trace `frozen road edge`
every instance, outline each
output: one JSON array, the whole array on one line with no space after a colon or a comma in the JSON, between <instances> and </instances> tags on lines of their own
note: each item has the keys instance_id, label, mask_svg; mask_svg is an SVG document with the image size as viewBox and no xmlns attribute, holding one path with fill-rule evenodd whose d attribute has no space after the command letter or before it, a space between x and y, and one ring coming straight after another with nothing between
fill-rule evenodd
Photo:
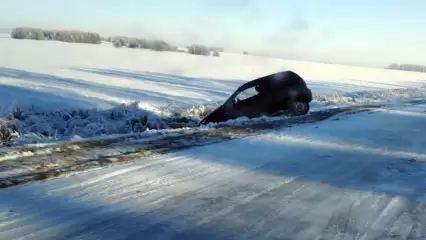
<instances>
[{"instance_id":1,"label":"frozen road edge","mask_svg":"<svg viewBox=\"0 0 426 240\"><path fill-rule=\"evenodd\" d=\"M312 112L308 115L297 117L284 118L270 121L258 121L238 126L217 125L213 128L207 129L187 129L171 134L158 134L158 136L146 136L139 138L135 136L130 139L121 137L103 140L84 141L53 145L44 148L23 148L15 151L28 152L22 156L6 160L0 161L0 188L6 188L31 182L40 181L67 174L124 162L132 161L192 148L260 134L266 130L271 130L289 127L295 125L312 123L325 120L340 114L355 114L360 112L371 111L383 107L383 105L360 105L336 108Z\"/></svg>"}]
</instances>

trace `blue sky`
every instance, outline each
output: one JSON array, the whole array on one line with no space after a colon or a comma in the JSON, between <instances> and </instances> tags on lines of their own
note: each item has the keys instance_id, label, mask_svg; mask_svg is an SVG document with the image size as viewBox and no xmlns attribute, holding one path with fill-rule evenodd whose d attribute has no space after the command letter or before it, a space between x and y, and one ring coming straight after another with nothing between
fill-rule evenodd
<instances>
[{"instance_id":1,"label":"blue sky","mask_svg":"<svg viewBox=\"0 0 426 240\"><path fill-rule=\"evenodd\" d=\"M96 31L104 35L112 35L116 34L152 38L160 38L176 44L185 44L196 43L221 46L234 51L254 51L267 54L298 59L380 66L392 63L411 63L426 64L426 31L423 30L426 25L426 1L422 0L269 0L95 0L75 0L71 1L51 0L13 0L1 2L0 27L30 26L48 28L67 28Z\"/></svg>"}]
</instances>

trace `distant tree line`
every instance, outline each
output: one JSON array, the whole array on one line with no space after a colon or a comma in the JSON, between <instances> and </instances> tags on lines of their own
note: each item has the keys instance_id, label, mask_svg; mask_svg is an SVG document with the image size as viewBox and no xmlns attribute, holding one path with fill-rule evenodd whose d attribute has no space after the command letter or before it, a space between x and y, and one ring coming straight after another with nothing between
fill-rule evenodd
<instances>
[{"instance_id":1,"label":"distant tree line","mask_svg":"<svg viewBox=\"0 0 426 240\"><path fill-rule=\"evenodd\" d=\"M113 37L109 37L105 40L112 43L114 47L120 48L121 47L134 48L149 49L157 51L176 51L177 47L173 46L162 40L149 40L137 38L121 36L117 36Z\"/></svg>"},{"instance_id":2,"label":"distant tree line","mask_svg":"<svg viewBox=\"0 0 426 240\"><path fill-rule=\"evenodd\" d=\"M132 37L118 36L113 37L109 37L105 39L107 42L111 42L115 48L119 48L124 47L131 48L150 49L156 51L166 51L185 52L196 55L201 55L210 56L208 55L216 56L220 56L219 52L224 50L223 48L209 47L197 44L189 45L191 46L186 47L186 51L175 46L173 46L162 40L149 40L138 38Z\"/></svg>"},{"instance_id":3,"label":"distant tree line","mask_svg":"<svg viewBox=\"0 0 426 240\"><path fill-rule=\"evenodd\" d=\"M42 40L46 40L68 42L80 43L101 44L101 36L97 33L72 30L49 30L37 28L21 27L12 29L11 37L15 39L25 39Z\"/></svg>"},{"instance_id":4,"label":"distant tree line","mask_svg":"<svg viewBox=\"0 0 426 240\"><path fill-rule=\"evenodd\" d=\"M220 56L219 51L221 50L217 48L210 48L202 45L196 44L194 44L187 47L189 55L190 54L199 55L204 55L206 56L211 55L216 56Z\"/></svg>"},{"instance_id":5,"label":"distant tree line","mask_svg":"<svg viewBox=\"0 0 426 240\"><path fill-rule=\"evenodd\" d=\"M70 30L50 30L38 28L24 27L18 27L13 29L12 28L11 37L15 39L21 39L44 40L68 42L81 43L99 44L103 41L110 42L117 48L124 47L138 49L150 49L156 51L166 51L185 52L196 55L215 56L220 56L219 53L224 51L224 49L220 47L209 47L197 44L192 44L184 49L173 46L162 40L149 40L138 38L121 36L107 37L101 37L99 33Z\"/></svg>"},{"instance_id":6,"label":"distant tree line","mask_svg":"<svg viewBox=\"0 0 426 240\"><path fill-rule=\"evenodd\" d=\"M220 52L223 52L224 50L223 48L213 47L208 47L203 45L197 44L193 44L187 47L186 47L189 54L197 55L201 55L210 56L208 55L215 56L220 56Z\"/></svg>"},{"instance_id":7,"label":"distant tree line","mask_svg":"<svg viewBox=\"0 0 426 240\"><path fill-rule=\"evenodd\" d=\"M426 72L426 66L415 64L391 64L385 69L401 70L405 71L422 72Z\"/></svg>"}]
</instances>

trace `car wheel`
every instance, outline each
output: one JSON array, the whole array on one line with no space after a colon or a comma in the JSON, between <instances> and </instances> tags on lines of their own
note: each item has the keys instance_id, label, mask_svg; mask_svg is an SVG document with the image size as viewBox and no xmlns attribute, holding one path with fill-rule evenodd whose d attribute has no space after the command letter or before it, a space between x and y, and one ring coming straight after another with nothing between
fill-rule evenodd
<instances>
[{"instance_id":1,"label":"car wheel","mask_svg":"<svg viewBox=\"0 0 426 240\"><path fill-rule=\"evenodd\" d=\"M293 115L298 116L307 114L309 111L309 109L310 107L308 102L300 101L289 101L288 104L288 110L292 116Z\"/></svg>"}]
</instances>

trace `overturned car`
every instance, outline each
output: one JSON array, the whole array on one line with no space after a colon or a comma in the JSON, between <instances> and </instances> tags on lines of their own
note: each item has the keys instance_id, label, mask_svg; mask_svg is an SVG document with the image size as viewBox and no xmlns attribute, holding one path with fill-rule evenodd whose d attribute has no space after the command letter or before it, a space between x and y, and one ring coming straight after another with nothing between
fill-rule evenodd
<instances>
[{"instance_id":1,"label":"overturned car","mask_svg":"<svg viewBox=\"0 0 426 240\"><path fill-rule=\"evenodd\" d=\"M307 114L309 111L309 104L312 100L312 92L307 86L305 81L297 74L291 71L285 71L261 77L243 84L220 106L200 121L198 125L202 125L212 123L222 122L241 117L255 118L262 116L274 116L283 113L295 116Z\"/></svg>"}]
</instances>

